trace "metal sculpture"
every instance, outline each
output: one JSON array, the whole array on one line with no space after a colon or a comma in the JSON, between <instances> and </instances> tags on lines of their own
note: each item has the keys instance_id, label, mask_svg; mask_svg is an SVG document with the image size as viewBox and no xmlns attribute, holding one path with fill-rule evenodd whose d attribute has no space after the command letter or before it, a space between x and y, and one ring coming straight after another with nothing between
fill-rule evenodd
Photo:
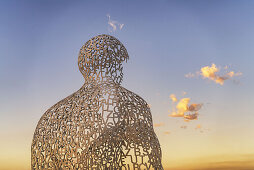
<instances>
[{"instance_id":1,"label":"metal sculpture","mask_svg":"<svg viewBox=\"0 0 254 170\"><path fill-rule=\"evenodd\" d=\"M138 95L126 89L120 85L123 76L122 69L123 71L122 63L129 58L127 51L120 41L113 37L108 35L99 35L89 40L80 50L78 61L79 68L85 79L84 85L76 92L56 104L46 111L39 121L34 134L31 149L31 165L32 169L132 169L163 169L161 162L161 150L159 142L153 128L152 116L148 104Z\"/></svg>"}]
</instances>

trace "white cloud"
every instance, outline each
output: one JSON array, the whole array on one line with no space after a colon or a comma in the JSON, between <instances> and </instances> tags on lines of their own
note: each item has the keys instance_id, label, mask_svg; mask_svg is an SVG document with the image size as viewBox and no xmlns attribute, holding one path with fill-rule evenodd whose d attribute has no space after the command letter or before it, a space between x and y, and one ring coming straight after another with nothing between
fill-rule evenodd
<instances>
[{"instance_id":1,"label":"white cloud","mask_svg":"<svg viewBox=\"0 0 254 170\"><path fill-rule=\"evenodd\" d=\"M123 27L124 25L124 24L119 24L120 31Z\"/></svg>"},{"instance_id":2,"label":"white cloud","mask_svg":"<svg viewBox=\"0 0 254 170\"><path fill-rule=\"evenodd\" d=\"M117 22L119 21L113 20L112 20L110 15L108 13L107 15L108 19L108 23L110 27L109 31L111 32L115 32L117 29L121 30L123 28L124 24Z\"/></svg>"}]
</instances>

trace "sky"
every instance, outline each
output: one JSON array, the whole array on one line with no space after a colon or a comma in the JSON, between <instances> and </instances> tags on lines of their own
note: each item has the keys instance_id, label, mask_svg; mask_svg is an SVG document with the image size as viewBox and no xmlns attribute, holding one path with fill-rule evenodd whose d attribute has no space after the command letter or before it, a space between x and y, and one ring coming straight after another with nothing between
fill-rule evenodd
<instances>
[{"instance_id":1,"label":"sky","mask_svg":"<svg viewBox=\"0 0 254 170\"><path fill-rule=\"evenodd\" d=\"M111 1L84 0L70 1L64 0L24 1L2 0L0 4L0 139L0 170L30 169L30 149L33 133L40 118L46 110L57 102L76 91L82 86L84 80L78 69L78 54L82 45L91 38L100 34L108 34L114 36L122 42L128 51L130 58L124 66L124 76L122 86L138 94L148 102L151 108L155 131L159 139L162 150L162 162L165 169L183 170L246 169L254 169L254 115L251 109L254 104L254 66L254 9L254 1L217 0L209 1L198 0L184 1L169 1L165 0L151 1L144 0L128 1L119 0ZM177 99L172 101L172 95Z\"/></svg>"}]
</instances>

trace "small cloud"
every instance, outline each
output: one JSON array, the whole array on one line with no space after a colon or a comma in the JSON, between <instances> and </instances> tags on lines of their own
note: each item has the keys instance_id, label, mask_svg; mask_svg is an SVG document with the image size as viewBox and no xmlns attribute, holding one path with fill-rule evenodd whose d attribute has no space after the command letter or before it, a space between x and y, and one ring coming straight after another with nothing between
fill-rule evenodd
<instances>
[{"instance_id":1,"label":"small cloud","mask_svg":"<svg viewBox=\"0 0 254 170\"><path fill-rule=\"evenodd\" d=\"M197 112L193 114L184 115L184 119L189 120L197 120L198 116L198 113Z\"/></svg>"},{"instance_id":2,"label":"small cloud","mask_svg":"<svg viewBox=\"0 0 254 170\"><path fill-rule=\"evenodd\" d=\"M174 117L184 117L184 114L180 114L176 112L173 112L167 116Z\"/></svg>"},{"instance_id":3,"label":"small cloud","mask_svg":"<svg viewBox=\"0 0 254 170\"><path fill-rule=\"evenodd\" d=\"M214 63L213 65L212 63L211 67L207 66L201 68L201 72L200 74L204 77L202 78L207 78L211 80L216 81L214 82L221 84L222 86L224 82L227 78L228 77L218 76L217 73L219 70Z\"/></svg>"},{"instance_id":4,"label":"small cloud","mask_svg":"<svg viewBox=\"0 0 254 170\"><path fill-rule=\"evenodd\" d=\"M190 98L183 98L179 100L179 101L169 116L172 117L183 117L186 122L189 122L191 120L196 120L198 117L198 112L201 108L203 105L204 104L195 103L189 104L190 102ZM171 98L174 104L175 101L174 98L176 98L174 94L174 97L172 94Z\"/></svg>"},{"instance_id":5,"label":"small cloud","mask_svg":"<svg viewBox=\"0 0 254 170\"><path fill-rule=\"evenodd\" d=\"M234 76L240 76L244 73L240 72L238 72L234 74L236 75Z\"/></svg>"},{"instance_id":6,"label":"small cloud","mask_svg":"<svg viewBox=\"0 0 254 170\"><path fill-rule=\"evenodd\" d=\"M180 126L180 128L185 129L187 129L187 126L183 125L185 126Z\"/></svg>"},{"instance_id":7,"label":"small cloud","mask_svg":"<svg viewBox=\"0 0 254 170\"><path fill-rule=\"evenodd\" d=\"M177 98L176 98L175 94L172 94L169 96L170 98L173 102L177 102Z\"/></svg>"},{"instance_id":8,"label":"small cloud","mask_svg":"<svg viewBox=\"0 0 254 170\"><path fill-rule=\"evenodd\" d=\"M107 13L108 20L108 24L110 27L109 31L111 32L115 32L117 29L118 27L120 31L123 27L124 25L124 24L117 22L119 21L112 20L110 15L108 14Z\"/></svg>"},{"instance_id":9,"label":"small cloud","mask_svg":"<svg viewBox=\"0 0 254 170\"><path fill-rule=\"evenodd\" d=\"M184 113L188 111L188 104L190 100L190 98L183 98L183 100L182 98L176 106L177 110L178 110L178 114L183 115L184 115Z\"/></svg>"},{"instance_id":10,"label":"small cloud","mask_svg":"<svg viewBox=\"0 0 254 170\"><path fill-rule=\"evenodd\" d=\"M195 77L195 74L193 73L187 73L189 74L185 74L186 79L187 78L191 78Z\"/></svg>"},{"instance_id":11,"label":"small cloud","mask_svg":"<svg viewBox=\"0 0 254 170\"><path fill-rule=\"evenodd\" d=\"M199 124L198 124L195 129L201 129L201 125Z\"/></svg>"},{"instance_id":12,"label":"small cloud","mask_svg":"<svg viewBox=\"0 0 254 170\"><path fill-rule=\"evenodd\" d=\"M207 131L211 131L210 130L209 128L204 129L199 123L195 128L195 130L199 130L201 134L202 133L203 133Z\"/></svg>"},{"instance_id":13,"label":"small cloud","mask_svg":"<svg viewBox=\"0 0 254 170\"><path fill-rule=\"evenodd\" d=\"M196 111L200 110L203 105L204 104L191 104L190 106L189 104L188 110L191 111Z\"/></svg>"},{"instance_id":14,"label":"small cloud","mask_svg":"<svg viewBox=\"0 0 254 170\"><path fill-rule=\"evenodd\" d=\"M234 71L224 72L226 73L220 73L220 70L213 62L211 66L206 66L201 68L200 71L195 74L191 73L186 74L185 77L190 78L192 78L196 76L196 75L199 76L199 75L203 77L211 80L218 84L223 85L225 80L227 80L233 77L240 76L243 74L240 72L235 73ZM230 67L226 66L225 65L224 70L226 70Z\"/></svg>"},{"instance_id":15,"label":"small cloud","mask_svg":"<svg viewBox=\"0 0 254 170\"><path fill-rule=\"evenodd\" d=\"M168 135L172 132L168 131L165 131L164 134L166 135Z\"/></svg>"},{"instance_id":16,"label":"small cloud","mask_svg":"<svg viewBox=\"0 0 254 170\"><path fill-rule=\"evenodd\" d=\"M119 24L120 31L123 27L124 25L124 24Z\"/></svg>"},{"instance_id":17,"label":"small cloud","mask_svg":"<svg viewBox=\"0 0 254 170\"><path fill-rule=\"evenodd\" d=\"M183 91L182 94L183 96L187 94L187 92Z\"/></svg>"},{"instance_id":18,"label":"small cloud","mask_svg":"<svg viewBox=\"0 0 254 170\"><path fill-rule=\"evenodd\" d=\"M164 123L158 123L156 124L155 122L154 127L160 127L164 126Z\"/></svg>"}]
</instances>

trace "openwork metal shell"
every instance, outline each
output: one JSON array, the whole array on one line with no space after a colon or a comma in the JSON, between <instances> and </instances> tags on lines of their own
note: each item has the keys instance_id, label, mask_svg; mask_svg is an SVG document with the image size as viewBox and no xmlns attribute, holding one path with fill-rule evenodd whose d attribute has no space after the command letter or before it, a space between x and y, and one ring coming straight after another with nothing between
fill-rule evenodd
<instances>
[{"instance_id":1,"label":"openwork metal shell","mask_svg":"<svg viewBox=\"0 0 254 170\"><path fill-rule=\"evenodd\" d=\"M76 92L62 100L46 111L39 121L34 134L31 149L31 165L32 169L100 169L163 169L161 162L161 150L159 142L153 128L152 116L148 104L138 95L126 89L120 85L123 76L122 69L123 71L122 63L129 58L127 51L120 41L113 37L108 35L100 35L91 39L81 48L78 61L79 68L85 79L84 85Z\"/></svg>"}]
</instances>

